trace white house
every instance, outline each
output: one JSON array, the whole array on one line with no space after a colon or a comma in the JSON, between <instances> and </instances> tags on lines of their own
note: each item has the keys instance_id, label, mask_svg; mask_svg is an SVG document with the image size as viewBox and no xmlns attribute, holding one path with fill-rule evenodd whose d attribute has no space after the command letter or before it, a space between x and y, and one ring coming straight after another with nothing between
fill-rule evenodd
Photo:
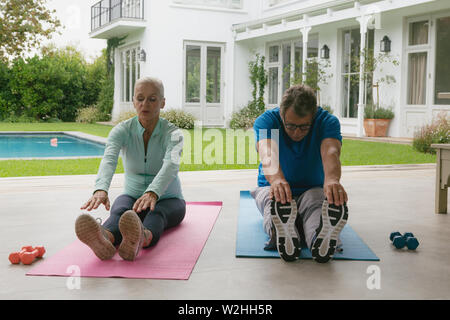
<instances>
[{"instance_id":1,"label":"white house","mask_svg":"<svg viewBox=\"0 0 450 320\"><path fill-rule=\"evenodd\" d=\"M143 75L151 75L162 79L165 85L166 107L181 108L194 114L205 126L226 127L233 112L245 106L251 99L252 86L249 79L248 62L255 59L256 53L264 55L269 78L265 100L268 108L278 105L283 92L289 85L289 79L305 70L307 60L314 57L328 64L326 69L327 81L320 84L320 105L329 105L340 119L343 133L364 136L363 113L365 103L379 99L379 105L392 107L395 114L387 135L395 137L411 137L418 126L428 122L442 110L450 112L450 0L188 0L103 0L93 5L91 12L92 23L90 37L105 39L127 36L114 53L115 63L115 101L113 111L113 120L122 112L130 109L134 80ZM399 63L382 63L371 77L364 76L364 48L373 50L375 56L388 55ZM387 75L391 82L379 81ZM391 48L381 49L386 43ZM378 90L374 86L378 80Z\"/></svg>"}]
</instances>

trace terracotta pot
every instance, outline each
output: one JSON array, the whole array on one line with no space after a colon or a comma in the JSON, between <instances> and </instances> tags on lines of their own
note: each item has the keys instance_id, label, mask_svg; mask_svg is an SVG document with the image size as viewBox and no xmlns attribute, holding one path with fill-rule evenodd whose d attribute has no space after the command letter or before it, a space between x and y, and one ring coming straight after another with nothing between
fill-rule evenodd
<instances>
[{"instance_id":1,"label":"terracotta pot","mask_svg":"<svg viewBox=\"0 0 450 320\"><path fill-rule=\"evenodd\" d=\"M366 136L373 137L384 137L386 136L390 121L390 119L364 119L364 127L366 135Z\"/></svg>"}]
</instances>

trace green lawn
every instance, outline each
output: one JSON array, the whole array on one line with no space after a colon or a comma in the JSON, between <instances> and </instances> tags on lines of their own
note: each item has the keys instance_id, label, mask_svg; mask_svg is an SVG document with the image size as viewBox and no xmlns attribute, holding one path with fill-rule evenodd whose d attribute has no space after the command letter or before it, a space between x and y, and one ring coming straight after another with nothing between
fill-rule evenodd
<instances>
[{"instance_id":1,"label":"green lawn","mask_svg":"<svg viewBox=\"0 0 450 320\"><path fill-rule=\"evenodd\" d=\"M55 123L8 123L0 122L0 131L78 131L86 133L103 137L107 137L109 133L112 128L112 126L96 124L84 124L67 122Z\"/></svg>"},{"instance_id":2,"label":"green lawn","mask_svg":"<svg viewBox=\"0 0 450 320\"><path fill-rule=\"evenodd\" d=\"M252 131L247 132L218 129L211 130L209 129L184 131L185 139L185 144L180 171L234 169L253 169L258 167L258 157L254 147L254 140ZM341 161L343 166L360 165L435 163L435 155L423 154L413 150L412 146L395 144L349 140L344 140L342 150ZM78 160L8 160L0 161L0 177L63 175L96 174L101 159L80 159ZM63 123L0 123L0 131L78 131L100 136L106 137L112 128L111 126L95 124ZM124 170L120 160L116 172L121 174ZM224 147L215 147L215 143Z\"/></svg>"}]
</instances>

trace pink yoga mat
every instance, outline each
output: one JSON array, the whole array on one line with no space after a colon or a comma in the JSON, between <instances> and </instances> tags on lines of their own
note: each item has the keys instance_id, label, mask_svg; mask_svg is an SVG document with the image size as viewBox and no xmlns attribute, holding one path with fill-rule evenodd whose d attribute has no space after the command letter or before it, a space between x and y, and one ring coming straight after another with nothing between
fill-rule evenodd
<instances>
[{"instance_id":1,"label":"pink yoga mat","mask_svg":"<svg viewBox=\"0 0 450 320\"><path fill-rule=\"evenodd\" d=\"M102 261L84 244L77 239L76 241L54 255L36 262L38 264L26 275L65 276L75 276L74 271L79 269L79 277L112 277L158 279L175 279L188 280L198 258L207 240L222 207L222 202L187 202L186 216L180 225L165 231L156 246L141 251L135 261L125 261L117 254L110 260Z\"/></svg>"}]
</instances>

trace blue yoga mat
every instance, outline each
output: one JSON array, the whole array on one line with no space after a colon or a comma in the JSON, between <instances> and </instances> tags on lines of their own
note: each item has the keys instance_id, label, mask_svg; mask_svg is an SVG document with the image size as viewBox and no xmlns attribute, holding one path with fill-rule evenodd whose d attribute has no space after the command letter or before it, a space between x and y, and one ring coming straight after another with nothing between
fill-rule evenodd
<instances>
[{"instance_id":1,"label":"blue yoga mat","mask_svg":"<svg viewBox=\"0 0 450 320\"><path fill-rule=\"evenodd\" d=\"M249 191L240 191L240 209L238 221L238 225L236 251L236 257L280 258L278 251L268 251L264 250L265 243L270 239L264 231L263 226L263 219L261 214L257 208L254 200L251 196ZM378 261L380 260L368 246L363 241L349 225L347 224L341 232L340 237L342 244L343 252L335 252L333 259L348 260ZM312 259L311 253L309 249L303 248L300 255L300 259Z\"/></svg>"}]
</instances>

